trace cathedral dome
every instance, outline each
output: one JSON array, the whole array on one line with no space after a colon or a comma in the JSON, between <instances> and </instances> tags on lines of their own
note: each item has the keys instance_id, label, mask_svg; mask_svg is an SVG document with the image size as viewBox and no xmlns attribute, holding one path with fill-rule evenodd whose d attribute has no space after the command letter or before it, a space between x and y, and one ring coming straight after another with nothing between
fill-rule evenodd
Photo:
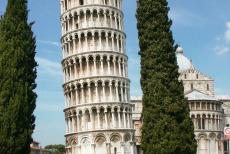
<instances>
[{"instance_id":1,"label":"cathedral dome","mask_svg":"<svg viewBox=\"0 0 230 154\"><path fill-rule=\"evenodd\" d=\"M191 60L185 56L184 56L183 52L183 48L182 47L178 47L176 51L177 63L179 67L179 71L180 73L187 70L191 69L195 68L194 67Z\"/></svg>"}]
</instances>

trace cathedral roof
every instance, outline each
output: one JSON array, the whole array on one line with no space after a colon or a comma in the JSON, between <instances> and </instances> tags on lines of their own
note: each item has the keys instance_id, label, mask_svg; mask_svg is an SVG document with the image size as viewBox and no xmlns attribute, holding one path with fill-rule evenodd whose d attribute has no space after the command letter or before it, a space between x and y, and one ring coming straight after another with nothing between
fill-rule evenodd
<instances>
[{"instance_id":1,"label":"cathedral roof","mask_svg":"<svg viewBox=\"0 0 230 154\"><path fill-rule=\"evenodd\" d=\"M218 101L218 99L212 96L207 95L195 89L192 91L191 91L184 96L187 97L189 101L195 101L193 100L197 101L195 100L199 101L197 100L202 101Z\"/></svg>"},{"instance_id":2,"label":"cathedral roof","mask_svg":"<svg viewBox=\"0 0 230 154\"><path fill-rule=\"evenodd\" d=\"M230 95L216 95L216 98L220 100L230 100Z\"/></svg>"},{"instance_id":3,"label":"cathedral roof","mask_svg":"<svg viewBox=\"0 0 230 154\"><path fill-rule=\"evenodd\" d=\"M183 72L190 69L194 69L194 67L191 60L184 55L183 48L179 47L178 47L176 51L177 63L179 67L179 73Z\"/></svg>"}]
</instances>

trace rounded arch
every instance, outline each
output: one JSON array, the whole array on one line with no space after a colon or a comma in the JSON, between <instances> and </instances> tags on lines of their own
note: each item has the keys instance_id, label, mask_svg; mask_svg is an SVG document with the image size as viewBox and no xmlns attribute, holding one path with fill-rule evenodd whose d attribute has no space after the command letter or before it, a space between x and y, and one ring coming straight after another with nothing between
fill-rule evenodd
<instances>
[{"instance_id":1,"label":"rounded arch","mask_svg":"<svg viewBox=\"0 0 230 154\"><path fill-rule=\"evenodd\" d=\"M80 144L81 142L81 154L87 154L91 153L90 149L91 151L91 146L90 141L88 137L84 137L82 138Z\"/></svg>"},{"instance_id":2,"label":"rounded arch","mask_svg":"<svg viewBox=\"0 0 230 154\"><path fill-rule=\"evenodd\" d=\"M94 141L96 145L95 150L96 154L106 154L107 151L106 146L106 138L104 134L101 133L99 134L95 137L95 141Z\"/></svg>"},{"instance_id":3,"label":"rounded arch","mask_svg":"<svg viewBox=\"0 0 230 154\"><path fill-rule=\"evenodd\" d=\"M116 142L120 142L122 140L122 136L118 133L114 133L110 135L110 141L116 143Z\"/></svg>"}]
</instances>

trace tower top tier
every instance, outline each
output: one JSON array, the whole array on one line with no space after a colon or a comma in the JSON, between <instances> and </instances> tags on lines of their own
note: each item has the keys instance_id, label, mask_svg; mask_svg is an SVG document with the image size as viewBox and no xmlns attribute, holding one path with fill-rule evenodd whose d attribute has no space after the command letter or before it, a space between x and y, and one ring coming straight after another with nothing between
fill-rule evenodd
<instances>
[{"instance_id":1,"label":"tower top tier","mask_svg":"<svg viewBox=\"0 0 230 154\"><path fill-rule=\"evenodd\" d=\"M63 13L74 8L86 6L90 6L91 5L95 7L98 6L107 6L119 9L121 10L122 6L122 0L61 0L61 13Z\"/></svg>"}]
</instances>

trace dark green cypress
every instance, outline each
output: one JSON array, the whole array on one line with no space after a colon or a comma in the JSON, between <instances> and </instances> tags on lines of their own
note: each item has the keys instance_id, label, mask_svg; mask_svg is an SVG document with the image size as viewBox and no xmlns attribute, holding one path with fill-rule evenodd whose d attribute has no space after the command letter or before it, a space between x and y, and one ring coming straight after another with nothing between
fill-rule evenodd
<instances>
[{"instance_id":1,"label":"dark green cypress","mask_svg":"<svg viewBox=\"0 0 230 154\"><path fill-rule=\"evenodd\" d=\"M30 144L32 140L32 134L35 127L35 117L33 113L36 105L36 100L37 96L35 92L36 85L35 81L36 77L36 68L37 64L35 60L35 55L36 43L34 35L32 31L32 23L27 23L28 15L27 0L8 0L6 11L1 20L0 25L0 154L30 154Z\"/></svg>"},{"instance_id":2,"label":"dark green cypress","mask_svg":"<svg viewBox=\"0 0 230 154\"><path fill-rule=\"evenodd\" d=\"M141 85L143 93L143 111L142 144L141 146L144 154L195 154L197 145L195 138L193 124L189 116L189 108L188 103L184 96L183 90L184 91L182 82L178 80L179 76L175 52L177 47L174 43L171 27L172 23L168 16L169 9L167 0L139 0L139 5L137 11L137 18L139 35L139 39L141 62Z\"/></svg>"}]
</instances>

